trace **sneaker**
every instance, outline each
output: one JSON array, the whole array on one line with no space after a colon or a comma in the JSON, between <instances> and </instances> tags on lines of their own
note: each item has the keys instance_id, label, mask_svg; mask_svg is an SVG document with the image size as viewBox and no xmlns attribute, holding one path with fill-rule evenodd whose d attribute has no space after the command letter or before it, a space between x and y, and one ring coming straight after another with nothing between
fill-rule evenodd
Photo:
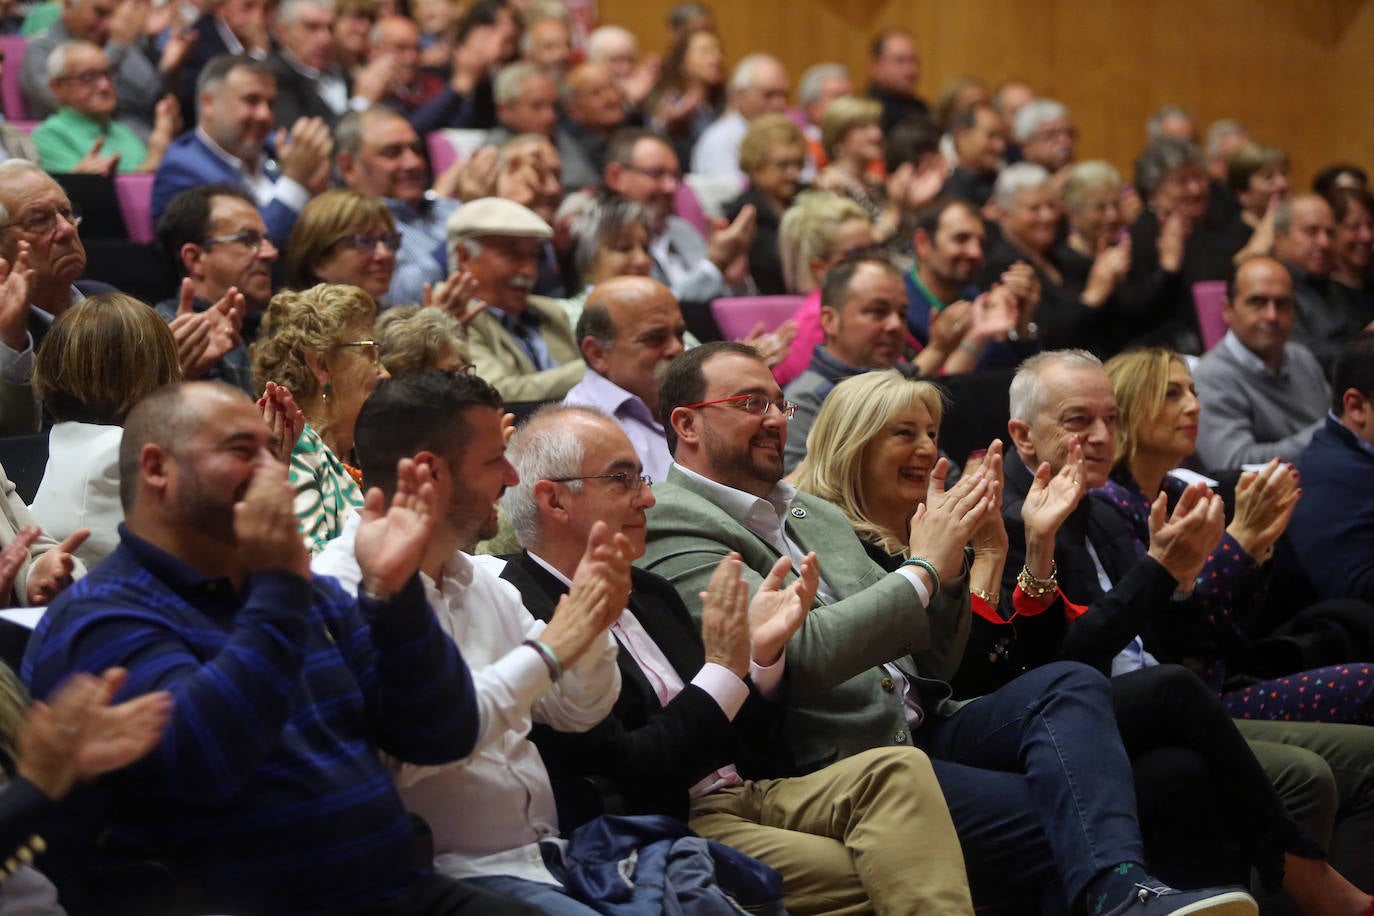
<instances>
[{"instance_id":1,"label":"sneaker","mask_svg":"<svg viewBox=\"0 0 1374 916\"><path fill-rule=\"evenodd\" d=\"M1105 912L1100 916L1162 916L1167 913L1176 916L1191 916L1196 913L1211 916L1258 916L1258 906L1253 897L1240 887L1208 888L1190 891L1177 890L1153 879L1135 885L1135 889L1125 902Z\"/></svg>"}]
</instances>

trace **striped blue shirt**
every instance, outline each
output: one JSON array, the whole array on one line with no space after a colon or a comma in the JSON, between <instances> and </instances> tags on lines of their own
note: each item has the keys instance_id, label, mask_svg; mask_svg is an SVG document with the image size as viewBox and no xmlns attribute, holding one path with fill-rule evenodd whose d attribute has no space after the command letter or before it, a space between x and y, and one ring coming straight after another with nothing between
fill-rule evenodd
<instances>
[{"instance_id":1,"label":"striped blue shirt","mask_svg":"<svg viewBox=\"0 0 1374 916\"><path fill-rule=\"evenodd\" d=\"M350 597L329 576L307 580L281 572L254 573L239 591L225 578L210 578L120 526L121 544L110 557L53 602L30 642L21 673L36 697L46 696L69 673L123 666L130 671L127 697L163 688L175 696L172 723L154 754L107 781L111 804L110 846L121 852L164 861L216 911L325 912L362 907L400 894L422 875L415 861L411 824L378 751L415 764L439 765L469 754L476 740L478 716L471 673L427 606L418 576L387 604Z\"/></svg>"}]
</instances>

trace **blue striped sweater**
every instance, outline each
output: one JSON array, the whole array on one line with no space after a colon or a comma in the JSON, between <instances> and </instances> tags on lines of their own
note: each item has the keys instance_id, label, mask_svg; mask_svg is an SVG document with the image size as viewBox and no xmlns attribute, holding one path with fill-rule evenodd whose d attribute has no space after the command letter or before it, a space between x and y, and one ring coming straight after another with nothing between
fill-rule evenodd
<instances>
[{"instance_id":1,"label":"blue striped sweater","mask_svg":"<svg viewBox=\"0 0 1374 916\"><path fill-rule=\"evenodd\" d=\"M124 665L131 672L124 696L169 689L175 701L172 723L154 754L107 781L112 811L111 845L121 851L167 862L182 882L198 890L204 904L224 911L325 912L360 907L400 894L422 874L414 861L411 824L378 751L415 764L438 765L468 755L477 739L478 715L471 675L454 645L440 630L416 576L399 596L384 604L350 597L328 576L307 581L285 573L255 573L239 592L226 580L209 578L121 527L121 544L109 558L54 601L31 640L21 672L35 696L45 696L69 673Z\"/></svg>"}]
</instances>

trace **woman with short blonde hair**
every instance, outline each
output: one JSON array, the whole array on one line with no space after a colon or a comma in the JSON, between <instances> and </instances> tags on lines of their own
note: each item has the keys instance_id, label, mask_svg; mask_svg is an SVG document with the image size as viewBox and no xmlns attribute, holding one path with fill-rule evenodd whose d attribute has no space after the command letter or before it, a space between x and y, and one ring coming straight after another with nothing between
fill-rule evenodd
<instances>
[{"instance_id":1,"label":"woman with short blonde hair","mask_svg":"<svg viewBox=\"0 0 1374 916\"><path fill-rule=\"evenodd\" d=\"M315 553L340 533L350 511L363 505L357 479L344 462L352 456L355 423L365 398L387 374L372 330L378 311L374 299L358 286L319 284L303 291L287 290L274 295L263 316L257 341L251 349L254 386L261 392L269 381L288 388L307 421L290 459L289 477L296 490L295 510L306 544Z\"/></svg>"}]
</instances>

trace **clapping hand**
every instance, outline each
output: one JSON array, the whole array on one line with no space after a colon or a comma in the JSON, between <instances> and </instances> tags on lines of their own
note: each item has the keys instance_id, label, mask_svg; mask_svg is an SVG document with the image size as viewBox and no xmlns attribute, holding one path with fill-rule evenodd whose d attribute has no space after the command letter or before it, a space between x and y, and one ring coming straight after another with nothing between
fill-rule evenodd
<instances>
[{"instance_id":1,"label":"clapping hand","mask_svg":"<svg viewBox=\"0 0 1374 916\"><path fill-rule=\"evenodd\" d=\"M465 331L473 320L486 309L486 302L474 297L478 284L477 278L469 272L463 271L454 274L434 288L429 283L425 283L423 289L423 306L441 309L460 323Z\"/></svg>"},{"instance_id":2,"label":"clapping hand","mask_svg":"<svg viewBox=\"0 0 1374 916\"><path fill-rule=\"evenodd\" d=\"M150 752L159 741L171 716L172 700L167 692L155 692L112 706L110 701L128 677L123 669L111 668L100 677L78 672L56 689L48 701L36 701L18 738L18 771L53 801L62 798L74 784L127 766Z\"/></svg>"},{"instance_id":3,"label":"clapping hand","mask_svg":"<svg viewBox=\"0 0 1374 916\"><path fill-rule=\"evenodd\" d=\"M569 593L562 598L547 628L538 637L550 647L566 669L576 663L599 636L617 620L627 605L631 586L630 566L633 549L623 534L611 535L608 525L599 521L591 528L584 554L573 576Z\"/></svg>"},{"instance_id":4,"label":"clapping hand","mask_svg":"<svg viewBox=\"0 0 1374 916\"><path fill-rule=\"evenodd\" d=\"M1237 485L1235 517L1227 530L1247 553L1258 562L1263 562L1270 556L1274 544L1286 528L1301 494L1297 470L1275 458L1260 472L1243 472Z\"/></svg>"},{"instance_id":5,"label":"clapping hand","mask_svg":"<svg viewBox=\"0 0 1374 916\"><path fill-rule=\"evenodd\" d=\"M1035 535L1046 541L1052 541L1059 529L1078 505L1087 491L1085 466L1081 439L1075 437L1069 448L1065 463L1057 474L1052 475L1049 462L1042 462L1036 472L1030 489L1022 505L1022 519L1028 535Z\"/></svg>"},{"instance_id":6,"label":"clapping hand","mask_svg":"<svg viewBox=\"0 0 1374 916\"><path fill-rule=\"evenodd\" d=\"M0 552L0 595L4 595L4 601L7 607L15 599L14 590L19 571L29 562L31 548L41 535L41 529L36 525L27 525L19 530Z\"/></svg>"},{"instance_id":7,"label":"clapping hand","mask_svg":"<svg viewBox=\"0 0 1374 916\"><path fill-rule=\"evenodd\" d=\"M305 424L304 414L296 404L290 390L269 380L265 386L264 395L258 399L257 404L269 429L271 436L269 445L274 457L284 465L288 465Z\"/></svg>"},{"instance_id":8,"label":"clapping hand","mask_svg":"<svg viewBox=\"0 0 1374 916\"><path fill-rule=\"evenodd\" d=\"M74 552L89 538L91 531L86 528L80 528L68 535L61 543L42 554L31 566L27 582L27 603L31 606L47 605L63 590L72 584L75 561Z\"/></svg>"},{"instance_id":9,"label":"clapping hand","mask_svg":"<svg viewBox=\"0 0 1374 916\"><path fill-rule=\"evenodd\" d=\"M1168 570L1182 589L1190 589L1221 537L1226 522L1223 500L1201 483L1196 483L1184 490L1172 515L1167 516L1167 497L1162 492L1153 503L1149 519L1150 540L1148 554Z\"/></svg>"},{"instance_id":10,"label":"clapping hand","mask_svg":"<svg viewBox=\"0 0 1374 916\"><path fill-rule=\"evenodd\" d=\"M288 480L286 467L262 449L255 460L253 473L244 496L234 507L235 545L242 565L246 572L280 571L310 579L310 558L293 511L294 491Z\"/></svg>"},{"instance_id":11,"label":"clapping hand","mask_svg":"<svg viewBox=\"0 0 1374 916\"><path fill-rule=\"evenodd\" d=\"M369 594L384 600L399 593L419 568L439 512L433 474L429 466L406 458L398 463L396 489L388 506L380 488L373 487L367 492L355 541L355 554L362 573L362 589Z\"/></svg>"},{"instance_id":12,"label":"clapping hand","mask_svg":"<svg viewBox=\"0 0 1374 916\"><path fill-rule=\"evenodd\" d=\"M783 583L791 567L791 559L783 556L776 562L749 603L748 613L752 642L752 656L755 662L763 666L775 664L788 641L799 630L813 606L819 586L819 562L814 552L810 552L803 559L798 577L789 585L784 588Z\"/></svg>"},{"instance_id":13,"label":"clapping hand","mask_svg":"<svg viewBox=\"0 0 1374 916\"><path fill-rule=\"evenodd\" d=\"M1000 472L1000 463L996 472L985 466L965 475L947 492L945 486L950 462L942 456L931 471L926 501L918 507L910 523L909 556L925 558L935 566L941 581L953 579L962 571L963 549L977 530L987 522L986 514L1000 511L992 495Z\"/></svg>"}]
</instances>

